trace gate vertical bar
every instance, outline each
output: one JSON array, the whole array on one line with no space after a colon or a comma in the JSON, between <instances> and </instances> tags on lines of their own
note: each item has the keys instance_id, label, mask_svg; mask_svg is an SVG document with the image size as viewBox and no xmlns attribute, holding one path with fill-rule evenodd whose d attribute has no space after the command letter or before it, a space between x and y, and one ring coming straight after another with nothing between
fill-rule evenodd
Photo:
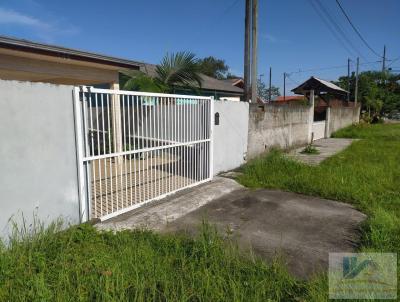
<instances>
[{"instance_id":1,"label":"gate vertical bar","mask_svg":"<svg viewBox=\"0 0 400 302\"><path fill-rule=\"evenodd\" d=\"M81 223L88 221L89 218L87 208L88 210L88 203L87 196L85 193L85 184L83 154L84 150L83 141L84 143L82 121L81 104L79 94L80 87L74 87L73 93L74 101L75 129L76 150L77 156L78 195L79 201L79 218Z\"/></svg>"},{"instance_id":2,"label":"gate vertical bar","mask_svg":"<svg viewBox=\"0 0 400 302\"><path fill-rule=\"evenodd\" d=\"M212 179L213 175L213 139L214 121L214 97L210 97L210 129L209 140L210 138L209 145L209 150L210 154L209 158L210 162L210 167L209 171L210 175L209 174L209 179Z\"/></svg>"}]
</instances>

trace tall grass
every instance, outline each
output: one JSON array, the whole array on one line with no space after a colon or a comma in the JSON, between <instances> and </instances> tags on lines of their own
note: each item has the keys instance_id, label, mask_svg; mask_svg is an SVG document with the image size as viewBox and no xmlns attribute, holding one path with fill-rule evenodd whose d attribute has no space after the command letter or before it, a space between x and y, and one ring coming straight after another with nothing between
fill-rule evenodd
<instances>
[{"instance_id":1,"label":"tall grass","mask_svg":"<svg viewBox=\"0 0 400 302\"><path fill-rule=\"evenodd\" d=\"M253 188L261 187L279 189L342 201L351 203L369 216L363 228L363 234L361 251L395 252L400 254L400 124L391 124L389 125L366 125L352 126L335 133L334 137L360 138L348 148L342 152L324 161L318 166L309 166L288 158L281 152L276 150L263 157L256 159L244 167L243 174L238 180L244 185ZM317 288L309 284L309 299L317 302L321 299L320 295L327 286L319 279Z\"/></svg>"},{"instance_id":2,"label":"tall grass","mask_svg":"<svg viewBox=\"0 0 400 302\"><path fill-rule=\"evenodd\" d=\"M182 235L157 234L147 231L99 232L90 225L82 225L63 230L61 222L56 222L46 228L38 222L31 228L15 226L13 234L7 245L0 243L0 301L326 301L328 290L326 274L304 283L292 278L280 262L267 264L254 257L240 253L234 243L221 239L213 228L204 223L198 238L191 239ZM244 167L240 182L252 188L267 187L308 194L352 203L369 216L364 228L361 251L375 251L400 252L400 125L353 126L338 132L335 137L354 137L363 139L352 144L348 149L325 161L320 166L312 167L290 160L277 150L263 157L253 161Z\"/></svg>"},{"instance_id":3,"label":"tall grass","mask_svg":"<svg viewBox=\"0 0 400 302\"><path fill-rule=\"evenodd\" d=\"M204 225L198 238L192 239L177 235L161 235L146 231L126 231L115 233L108 232L100 233L89 225L81 225L62 231L57 224L53 224L50 228L22 236L24 232L19 229L17 238L13 238L8 247L2 246L0 253L0 301L263 301L278 300L287 301L294 300L302 289L278 262L267 265L256 259L242 256L234 245L223 241L209 225Z\"/></svg>"}]
</instances>

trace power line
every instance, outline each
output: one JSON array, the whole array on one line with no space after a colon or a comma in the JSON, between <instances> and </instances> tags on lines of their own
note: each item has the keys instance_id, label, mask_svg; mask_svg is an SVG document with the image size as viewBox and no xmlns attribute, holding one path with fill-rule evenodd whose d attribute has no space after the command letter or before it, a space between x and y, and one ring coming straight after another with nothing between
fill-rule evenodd
<instances>
[{"instance_id":1,"label":"power line","mask_svg":"<svg viewBox=\"0 0 400 302\"><path fill-rule=\"evenodd\" d=\"M306 69L304 70L300 69L296 71L290 72L290 74L297 74L306 72L319 71L326 70L337 69L347 67L347 65L340 65L336 66L326 67L318 68Z\"/></svg>"},{"instance_id":2,"label":"power line","mask_svg":"<svg viewBox=\"0 0 400 302\"><path fill-rule=\"evenodd\" d=\"M221 17L228 13L232 9L238 4L240 0L236 0L232 2L230 6L229 6L221 13Z\"/></svg>"},{"instance_id":3,"label":"power line","mask_svg":"<svg viewBox=\"0 0 400 302\"><path fill-rule=\"evenodd\" d=\"M350 24L353 29L357 34L359 37L368 48L376 55L381 58L383 58L382 56L373 49L363 37L359 31L352 22L350 18L340 3L339 0L336 0L336 2L342 12Z\"/></svg>"},{"instance_id":4,"label":"power line","mask_svg":"<svg viewBox=\"0 0 400 302\"><path fill-rule=\"evenodd\" d=\"M292 83L296 85L300 85L300 83L295 80L291 78L289 74L286 74L286 78L290 80Z\"/></svg>"},{"instance_id":5,"label":"power line","mask_svg":"<svg viewBox=\"0 0 400 302\"><path fill-rule=\"evenodd\" d=\"M396 58L391 60L386 60L391 62L390 65L389 63L387 67L389 67L393 65L396 61L400 60L400 56Z\"/></svg>"},{"instance_id":6,"label":"power line","mask_svg":"<svg viewBox=\"0 0 400 302\"><path fill-rule=\"evenodd\" d=\"M347 36L343 29L342 28L331 15L321 2L320 0L315 0L321 10L330 21L331 23L339 34L350 46L357 54L365 60L367 60L366 59L360 51L352 42Z\"/></svg>"},{"instance_id":7,"label":"power line","mask_svg":"<svg viewBox=\"0 0 400 302\"><path fill-rule=\"evenodd\" d=\"M287 73L289 74L297 74L307 72L317 71L328 70L338 69L343 68L347 68L348 65L347 64L345 65L341 65L325 67L308 69L302 70L300 67L298 70ZM373 64L380 63L383 61L372 61L368 62L364 62L358 65L368 65Z\"/></svg>"},{"instance_id":8,"label":"power line","mask_svg":"<svg viewBox=\"0 0 400 302\"><path fill-rule=\"evenodd\" d=\"M216 22L212 23L209 24L212 24L214 26L219 25L222 21L223 23L223 18L241 1L239 0L235 0L216 17L215 16Z\"/></svg>"},{"instance_id":9,"label":"power line","mask_svg":"<svg viewBox=\"0 0 400 302\"><path fill-rule=\"evenodd\" d=\"M347 46L337 33L332 27L330 23L327 22L326 18L323 17L320 11L312 0L308 0L308 1L311 5L316 13L320 18L331 33L335 38L342 46L351 56L354 56L354 54Z\"/></svg>"}]
</instances>

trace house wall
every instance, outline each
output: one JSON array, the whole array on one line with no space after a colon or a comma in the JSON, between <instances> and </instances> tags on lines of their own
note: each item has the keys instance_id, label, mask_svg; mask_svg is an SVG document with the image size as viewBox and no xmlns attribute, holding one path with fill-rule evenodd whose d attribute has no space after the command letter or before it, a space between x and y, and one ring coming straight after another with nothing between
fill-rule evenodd
<instances>
[{"instance_id":1,"label":"house wall","mask_svg":"<svg viewBox=\"0 0 400 302\"><path fill-rule=\"evenodd\" d=\"M1 210L0 221L0 232L2 236L8 232L7 225L8 219L14 215L16 221L20 221L22 212L28 224L32 223L34 212L42 222L48 222L61 216L67 221L73 223L79 222L79 212L74 122L72 86L61 86L49 84L0 80L0 119L1 123L0 132L1 141L0 148L0 164L1 168L0 179Z\"/></svg>"},{"instance_id":2,"label":"house wall","mask_svg":"<svg viewBox=\"0 0 400 302\"><path fill-rule=\"evenodd\" d=\"M308 140L310 109L309 105L291 103L287 104L280 104L270 103L264 105L254 104L250 104L249 113L248 151L247 156L250 159L255 157L267 151L272 147L287 148L298 145L307 144Z\"/></svg>"},{"instance_id":3,"label":"house wall","mask_svg":"<svg viewBox=\"0 0 400 302\"><path fill-rule=\"evenodd\" d=\"M90 85L104 83L118 83L119 79L118 69L112 70L101 68L99 64L90 64L63 58L50 58L54 61L49 61L48 56L40 56L26 57L30 54L19 54L17 57L18 52L12 51L8 51L12 54L4 54L5 50L0 49L0 79L7 80L15 80L41 82L57 84L78 85Z\"/></svg>"},{"instance_id":4,"label":"house wall","mask_svg":"<svg viewBox=\"0 0 400 302\"><path fill-rule=\"evenodd\" d=\"M247 152L249 116L249 104L246 102L228 101L216 100L214 103L214 112L219 114L219 125L214 125L214 158L214 175L215 175L221 172L231 170L240 166L245 163L246 155Z\"/></svg>"},{"instance_id":5,"label":"house wall","mask_svg":"<svg viewBox=\"0 0 400 302\"><path fill-rule=\"evenodd\" d=\"M332 107L330 108L329 129L329 135L330 135L334 132L340 129L351 125L359 122L360 110L360 105L355 106L357 107L348 107L338 106Z\"/></svg>"}]
</instances>

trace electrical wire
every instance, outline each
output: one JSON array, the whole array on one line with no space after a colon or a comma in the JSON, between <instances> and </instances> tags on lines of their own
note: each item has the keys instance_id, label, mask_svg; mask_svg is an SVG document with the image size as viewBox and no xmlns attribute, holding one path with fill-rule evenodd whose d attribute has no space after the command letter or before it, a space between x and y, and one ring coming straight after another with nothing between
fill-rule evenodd
<instances>
[{"instance_id":1,"label":"electrical wire","mask_svg":"<svg viewBox=\"0 0 400 302\"><path fill-rule=\"evenodd\" d=\"M291 78L289 74L286 74L286 78L290 80L292 83L296 85L300 85L300 83L295 80Z\"/></svg>"},{"instance_id":2,"label":"electrical wire","mask_svg":"<svg viewBox=\"0 0 400 302\"><path fill-rule=\"evenodd\" d=\"M241 0L237 0L233 1L222 13L221 11L221 14L215 19L220 20L234 8L240 1ZM219 20L218 22L220 22Z\"/></svg>"},{"instance_id":3,"label":"electrical wire","mask_svg":"<svg viewBox=\"0 0 400 302\"><path fill-rule=\"evenodd\" d=\"M328 10L326 8L321 2L320 0L315 0L321 10L325 15L334 27L338 33L349 45L359 56L365 60L367 60L364 56L360 51L353 43L348 37L342 28L338 23L332 16Z\"/></svg>"},{"instance_id":4,"label":"electrical wire","mask_svg":"<svg viewBox=\"0 0 400 302\"><path fill-rule=\"evenodd\" d=\"M400 60L400 56L394 59L390 60L387 61L391 61L390 62L387 67L389 67L393 65L396 61Z\"/></svg>"},{"instance_id":5,"label":"electrical wire","mask_svg":"<svg viewBox=\"0 0 400 302\"><path fill-rule=\"evenodd\" d=\"M336 2L342 12L353 29L357 34L359 37L367 47L372 52L376 55L381 58L383 58L383 56L376 52L363 37L359 31L355 26L346 12L340 3L339 0L336 0Z\"/></svg>"},{"instance_id":6,"label":"electrical wire","mask_svg":"<svg viewBox=\"0 0 400 302\"><path fill-rule=\"evenodd\" d=\"M308 72L317 71L330 70L343 68L347 68L347 64L345 65L341 65L325 67L308 69L303 70L300 68L297 70L290 72L287 73L289 74L296 74ZM364 62L359 64L360 66L374 64L383 62L381 61L371 61L369 62Z\"/></svg>"},{"instance_id":7,"label":"electrical wire","mask_svg":"<svg viewBox=\"0 0 400 302\"><path fill-rule=\"evenodd\" d=\"M329 22L327 22L326 18L323 17L320 11L316 5L313 1L314 0L308 0L308 2L309 2L316 13L320 18L331 33L335 38L348 53L350 56L354 57L355 55L347 46L342 40L336 31L334 30Z\"/></svg>"}]
</instances>

